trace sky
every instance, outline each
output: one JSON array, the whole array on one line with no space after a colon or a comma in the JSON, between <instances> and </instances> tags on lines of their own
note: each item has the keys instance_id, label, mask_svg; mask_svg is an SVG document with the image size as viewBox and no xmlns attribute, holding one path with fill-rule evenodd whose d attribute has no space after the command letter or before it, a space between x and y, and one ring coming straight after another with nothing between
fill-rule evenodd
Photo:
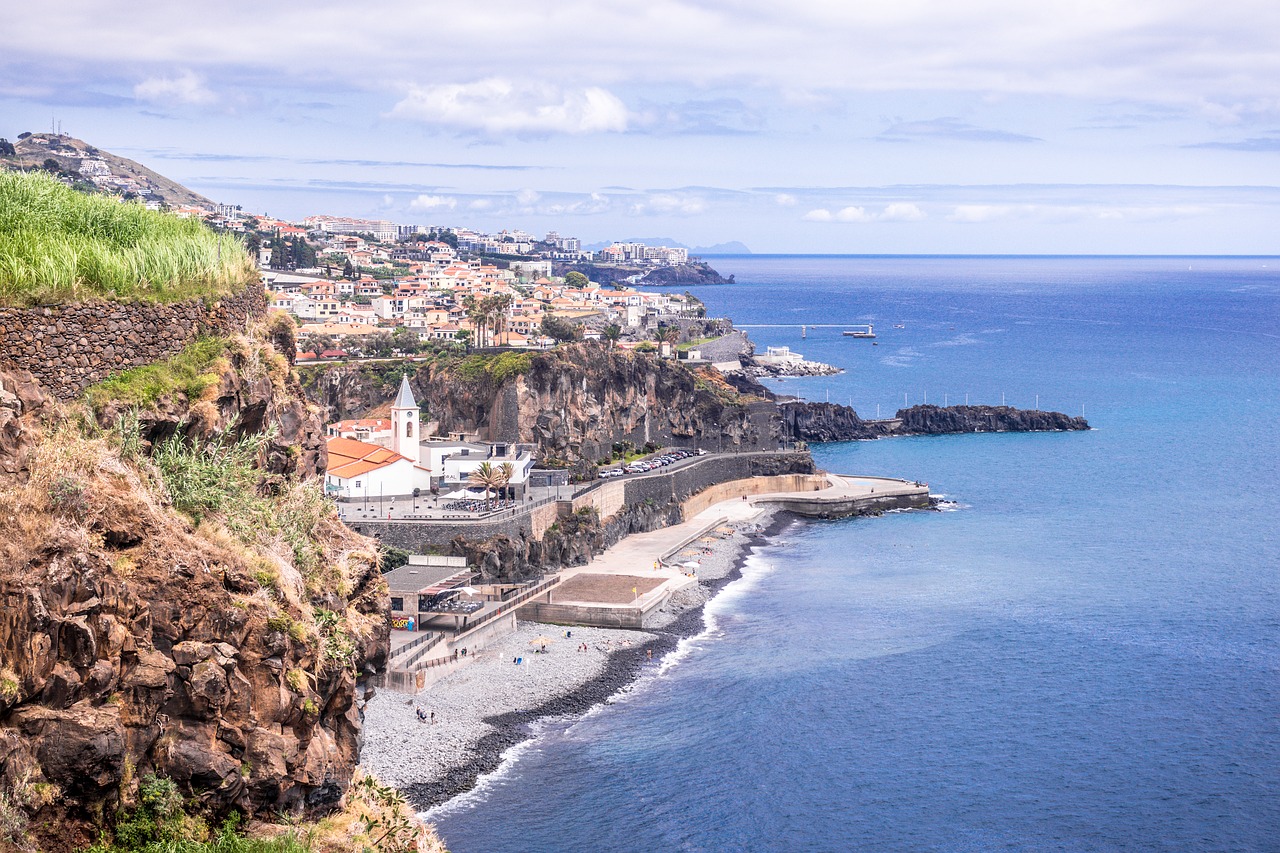
<instances>
[{"instance_id":1,"label":"sky","mask_svg":"<svg viewBox=\"0 0 1280 853\"><path fill-rule=\"evenodd\" d=\"M0 137L48 130L54 120L69 134L142 163L216 200L287 219L322 213L497 230L557 231L589 242L662 235L695 246L739 240L756 252L883 253L1129 253L1276 254L1280 232L1280 4L1270 0L794 0L784 3L755 0L520 0L385 0L379 4L61 0L54 5L10 4L0 26Z\"/></svg>"}]
</instances>

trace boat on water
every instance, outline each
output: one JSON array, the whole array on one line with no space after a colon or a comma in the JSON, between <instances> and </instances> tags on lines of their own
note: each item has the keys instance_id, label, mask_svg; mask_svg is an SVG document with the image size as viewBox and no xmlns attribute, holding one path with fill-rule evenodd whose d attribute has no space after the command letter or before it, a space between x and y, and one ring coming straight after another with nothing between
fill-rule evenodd
<instances>
[{"instance_id":1,"label":"boat on water","mask_svg":"<svg viewBox=\"0 0 1280 853\"><path fill-rule=\"evenodd\" d=\"M872 324L868 324L851 330L846 330L842 332L842 336L865 339L872 339L876 337Z\"/></svg>"}]
</instances>

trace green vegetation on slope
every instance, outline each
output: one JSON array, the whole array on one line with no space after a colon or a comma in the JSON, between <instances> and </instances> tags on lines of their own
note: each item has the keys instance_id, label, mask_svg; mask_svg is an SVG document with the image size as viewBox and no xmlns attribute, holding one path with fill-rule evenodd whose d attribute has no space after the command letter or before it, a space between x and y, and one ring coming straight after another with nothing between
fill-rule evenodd
<instances>
[{"instance_id":1,"label":"green vegetation on slope","mask_svg":"<svg viewBox=\"0 0 1280 853\"><path fill-rule=\"evenodd\" d=\"M206 390L218 382L220 363L227 353L229 344L225 338L207 337L197 339L180 352L164 360L123 371L87 389L85 393L89 403L97 412L113 402L141 409L150 408L166 395L181 392L192 402L199 400Z\"/></svg>"},{"instance_id":2,"label":"green vegetation on slope","mask_svg":"<svg viewBox=\"0 0 1280 853\"><path fill-rule=\"evenodd\" d=\"M216 234L196 219L182 219L103 196L79 194L48 175L34 173L0 172L0 305L33 305L104 299L119 301L175 301L199 295L223 295L234 291L255 273L242 244L234 237Z\"/></svg>"}]
</instances>

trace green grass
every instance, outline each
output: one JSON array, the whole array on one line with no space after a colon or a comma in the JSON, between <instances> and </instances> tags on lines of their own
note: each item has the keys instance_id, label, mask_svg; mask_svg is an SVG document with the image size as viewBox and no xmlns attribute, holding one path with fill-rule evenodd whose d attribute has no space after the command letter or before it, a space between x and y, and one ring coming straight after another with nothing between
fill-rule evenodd
<instances>
[{"instance_id":1,"label":"green grass","mask_svg":"<svg viewBox=\"0 0 1280 853\"><path fill-rule=\"evenodd\" d=\"M193 403L219 379L218 366L228 350L228 342L223 338L207 337L198 339L170 358L121 372L87 389L84 394L92 407L99 411L109 403L115 401L143 410L149 409L164 396L182 392Z\"/></svg>"},{"instance_id":2,"label":"green grass","mask_svg":"<svg viewBox=\"0 0 1280 853\"><path fill-rule=\"evenodd\" d=\"M676 351L687 351L691 349L696 348L710 342L719 340L722 336L716 337L709 337L692 340L676 346Z\"/></svg>"},{"instance_id":3,"label":"green grass","mask_svg":"<svg viewBox=\"0 0 1280 853\"><path fill-rule=\"evenodd\" d=\"M23 306L104 299L119 301L175 301L200 295L224 295L235 291L256 273L241 243L235 237L216 234L197 219L182 219L105 196L80 194L42 173L4 172L0 174L0 305Z\"/></svg>"}]
</instances>

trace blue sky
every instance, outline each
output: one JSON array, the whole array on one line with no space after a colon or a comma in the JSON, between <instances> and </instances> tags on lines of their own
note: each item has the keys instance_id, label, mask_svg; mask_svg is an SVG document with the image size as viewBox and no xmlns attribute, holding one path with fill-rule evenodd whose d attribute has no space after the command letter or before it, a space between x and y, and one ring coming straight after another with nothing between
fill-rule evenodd
<instances>
[{"instance_id":1,"label":"blue sky","mask_svg":"<svg viewBox=\"0 0 1280 853\"><path fill-rule=\"evenodd\" d=\"M181 3L134 0L130 4L68 1L9 8L0 31L0 136L47 129L55 116L69 133L150 166L219 201L284 217L331 213L496 229L558 230L586 241L663 234L695 246L739 239L758 252L1275 253L1280 232L1280 3L1243 0L1081 0L1035 4L1019 0L896 0L784 3L673 0L445 3L397 0L376 4Z\"/></svg>"}]
</instances>

